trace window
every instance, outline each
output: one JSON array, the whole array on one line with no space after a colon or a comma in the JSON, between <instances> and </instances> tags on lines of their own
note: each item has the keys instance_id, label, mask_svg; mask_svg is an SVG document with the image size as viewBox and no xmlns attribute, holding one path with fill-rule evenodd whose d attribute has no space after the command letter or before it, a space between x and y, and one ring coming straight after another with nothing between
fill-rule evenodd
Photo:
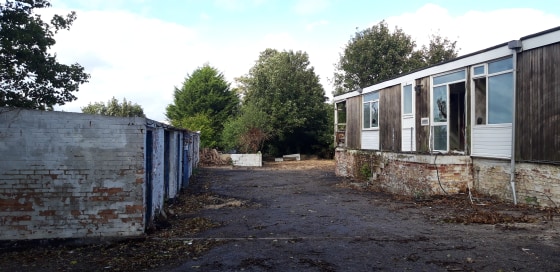
<instances>
[{"instance_id":1,"label":"window","mask_svg":"<svg viewBox=\"0 0 560 272\"><path fill-rule=\"evenodd\" d=\"M472 69L476 78L473 79L473 83L475 96L475 121L476 125L496 124L501 124L512 123L513 117L513 69L513 61L510 56L509 58L491 62L484 65L476 66Z\"/></svg>"},{"instance_id":2,"label":"window","mask_svg":"<svg viewBox=\"0 0 560 272\"><path fill-rule=\"evenodd\" d=\"M413 113L412 110L413 99L412 92L412 85L407 85L403 87L403 115L410 115Z\"/></svg>"},{"instance_id":3,"label":"window","mask_svg":"<svg viewBox=\"0 0 560 272\"><path fill-rule=\"evenodd\" d=\"M370 93L363 95L363 129L379 128L379 92L373 92L375 93Z\"/></svg>"}]
</instances>

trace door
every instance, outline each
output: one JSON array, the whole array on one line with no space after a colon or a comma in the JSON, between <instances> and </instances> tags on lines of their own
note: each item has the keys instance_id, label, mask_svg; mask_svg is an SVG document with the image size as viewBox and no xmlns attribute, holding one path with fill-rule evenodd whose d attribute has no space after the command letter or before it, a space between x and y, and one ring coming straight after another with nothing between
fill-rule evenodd
<instances>
[{"instance_id":1,"label":"door","mask_svg":"<svg viewBox=\"0 0 560 272\"><path fill-rule=\"evenodd\" d=\"M401 109L402 125L401 147L402 151L416 151L415 142L415 118L414 114L415 100L415 96L413 91L413 87L412 83L407 83L403 85L401 93Z\"/></svg>"},{"instance_id":2,"label":"door","mask_svg":"<svg viewBox=\"0 0 560 272\"><path fill-rule=\"evenodd\" d=\"M439 76L433 77L433 85L431 98L431 135L430 139L431 151L446 153L450 151L464 152L466 147L466 86L465 82L466 70L460 70Z\"/></svg>"},{"instance_id":3,"label":"door","mask_svg":"<svg viewBox=\"0 0 560 272\"><path fill-rule=\"evenodd\" d=\"M152 223L152 216L153 182L152 178L153 164L153 132L147 129L146 134L145 147L146 145L145 154L145 208L146 206L145 213L145 227L148 228L151 221Z\"/></svg>"}]
</instances>

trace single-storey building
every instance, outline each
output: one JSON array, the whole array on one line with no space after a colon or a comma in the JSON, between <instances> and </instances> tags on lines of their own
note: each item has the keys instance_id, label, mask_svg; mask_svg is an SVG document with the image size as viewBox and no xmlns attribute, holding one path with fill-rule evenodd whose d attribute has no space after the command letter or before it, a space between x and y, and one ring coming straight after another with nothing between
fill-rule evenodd
<instances>
[{"instance_id":1,"label":"single-storey building","mask_svg":"<svg viewBox=\"0 0 560 272\"><path fill-rule=\"evenodd\" d=\"M165 200L175 198L182 187L186 186L193 169L198 163L199 134L140 117L115 117L77 113L29 110L9 108L0 108L0 240L19 240L65 238L89 238L135 236L143 234L162 210Z\"/></svg>"},{"instance_id":2,"label":"single-storey building","mask_svg":"<svg viewBox=\"0 0 560 272\"><path fill-rule=\"evenodd\" d=\"M548 206L560 206L560 26L501 44L335 97L336 171L338 175L365 179L392 192L418 196L434 194L465 192L469 189L517 202Z\"/></svg>"}]
</instances>

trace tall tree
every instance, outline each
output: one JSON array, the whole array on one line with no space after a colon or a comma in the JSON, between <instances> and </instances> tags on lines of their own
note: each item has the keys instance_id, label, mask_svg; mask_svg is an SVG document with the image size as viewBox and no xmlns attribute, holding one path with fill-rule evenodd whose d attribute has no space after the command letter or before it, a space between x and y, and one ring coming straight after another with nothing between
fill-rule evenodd
<instances>
[{"instance_id":1,"label":"tall tree","mask_svg":"<svg viewBox=\"0 0 560 272\"><path fill-rule=\"evenodd\" d=\"M68 29L76 18L76 13L72 12L65 17L56 15L51 19L50 24L44 22L39 15L34 14L34 9L51 7L48 0L7 1L0 2L0 106L20 107L45 110L77 99L73 93L79 91L79 85L88 81L89 76L79 64L66 65L58 62L55 56L46 51L56 43L54 36L59 30Z\"/></svg>"},{"instance_id":2,"label":"tall tree","mask_svg":"<svg viewBox=\"0 0 560 272\"><path fill-rule=\"evenodd\" d=\"M173 104L168 105L166 109L166 116L172 125L177 126L188 124L184 119L192 118L197 115L202 115L207 117L210 121L212 131L215 133L212 139L206 142L219 144L224 124L230 116L234 115L237 111L239 106L239 99L236 93L230 89L230 84L225 80L224 75L215 68L206 64L201 67L197 68L193 73L187 76L181 88L175 88ZM186 129L195 130L202 130L198 127L185 127ZM217 147L215 146L205 146L208 147Z\"/></svg>"},{"instance_id":3,"label":"tall tree","mask_svg":"<svg viewBox=\"0 0 560 272\"><path fill-rule=\"evenodd\" d=\"M380 23L362 31L358 31L349 41L335 66L335 72L332 80L335 88L334 93L335 95L347 92L359 88L363 88L420 68L453 58L457 56L456 43L436 35L430 35L431 40L428 47L424 46L417 51L415 41L401 29L397 27L391 32L386 22L382 20Z\"/></svg>"},{"instance_id":4,"label":"tall tree","mask_svg":"<svg viewBox=\"0 0 560 272\"><path fill-rule=\"evenodd\" d=\"M323 124L328 123L328 116L324 106L326 99L324 91L314 70L310 65L307 53L303 52L284 51L280 52L273 49L267 49L261 53L259 58L247 75L238 79L240 89L244 91L244 102L243 107L253 107L260 110L267 118L269 134L265 150L272 155L276 155L296 152L309 153L314 152L313 148L318 148L318 135Z\"/></svg>"},{"instance_id":5,"label":"tall tree","mask_svg":"<svg viewBox=\"0 0 560 272\"><path fill-rule=\"evenodd\" d=\"M89 103L86 107L82 107L81 109L83 113L94 114L98 114L111 116L130 117L146 117L141 106L135 103L133 104L125 98L123 98L122 104L114 97L106 103L101 102Z\"/></svg>"}]
</instances>

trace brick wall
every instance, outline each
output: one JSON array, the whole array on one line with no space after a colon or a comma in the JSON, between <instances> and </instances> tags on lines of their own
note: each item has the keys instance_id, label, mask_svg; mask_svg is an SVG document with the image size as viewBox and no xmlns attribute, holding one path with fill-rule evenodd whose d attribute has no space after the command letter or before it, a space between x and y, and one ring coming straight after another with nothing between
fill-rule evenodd
<instances>
[{"instance_id":1,"label":"brick wall","mask_svg":"<svg viewBox=\"0 0 560 272\"><path fill-rule=\"evenodd\" d=\"M449 193L465 192L470 187L483 194L496 196L505 201L514 201L510 181L510 160L474 158L467 156L443 155L423 155L357 150L350 150L338 147L335 154L336 166L336 175L353 178L393 193L419 197L426 195ZM525 163L517 163L515 182L517 199L517 203L542 206L560 206L560 166L547 164Z\"/></svg>"},{"instance_id":2,"label":"brick wall","mask_svg":"<svg viewBox=\"0 0 560 272\"><path fill-rule=\"evenodd\" d=\"M398 153L356 150L347 150L339 147L335 154L337 176L343 176L369 182L369 184L393 193L420 197L420 196L437 194L452 193L462 192L466 191L468 185L472 185L472 169L470 156L438 156Z\"/></svg>"},{"instance_id":3,"label":"brick wall","mask_svg":"<svg viewBox=\"0 0 560 272\"><path fill-rule=\"evenodd\" d=\"M531 163L516 163L515 167L516 171L515 182L517 201L521 204L556 207L560 206L560 166L556 165L539 164ZM513 196L510 181L510 174L511 164L509 160L502 160L475 158L473 162L475 182L476 188L480 191L493 195L509 201L513 201Z\"/></svg>"},{"instance_id":4,"label":"brick wall","mask_svg":"<svg viewBox=\"0 0 560 272\"><path fill-rule=\"evenodd\" d=\"M29 110L7 110L0 107L0 240L17 239L72 238L110 236L125 236L142 234L144 230L143 213L145 122L145 118L121 118L73 113L37 111Z\"/></svg>"}]
</instances>

